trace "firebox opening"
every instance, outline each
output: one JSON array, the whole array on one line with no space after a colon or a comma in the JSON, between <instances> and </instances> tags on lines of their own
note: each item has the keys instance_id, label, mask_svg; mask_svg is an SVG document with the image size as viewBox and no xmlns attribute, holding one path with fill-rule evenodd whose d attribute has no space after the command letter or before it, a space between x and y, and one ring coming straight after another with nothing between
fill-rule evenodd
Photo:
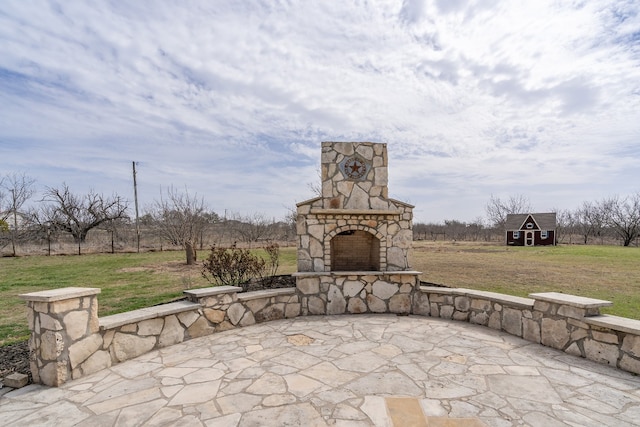
<instances>
[{"instance_id":1,"label":"firebox opening","mask_svg":"<svg viewBox=\"0 0 640 427\"><path fill-rule=\"evenodd\" d=\"M349 230L336 235L331 241L331 267L332 271L378 271L380 268L380 240L373 235L367 232L359 230Z\"/></svg>"}]
</instances>

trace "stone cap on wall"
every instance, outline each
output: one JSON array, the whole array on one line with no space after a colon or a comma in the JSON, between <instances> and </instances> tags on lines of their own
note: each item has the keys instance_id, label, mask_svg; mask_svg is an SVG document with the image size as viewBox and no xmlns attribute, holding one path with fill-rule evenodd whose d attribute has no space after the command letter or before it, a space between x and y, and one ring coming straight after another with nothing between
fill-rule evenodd
<instances>
[{"instance_id":1,"label":"stone cap on wall","mask_svg":"<svg viewBox=\"0 0 640 427\"><path fill-rule=\"evenodd\" d=\"M640 335L640 320L631 319L627 318L603 314L598 316L585 318L584 321L589 324L601 327L623 332L636 335Z\"/></svg>"},{"instance_id":2,"label":"stone cap on wall","mask_svg":"<svg viewBox=\"0 0 640 427\"><path fill-rule=\"evenodd\" d=\"M529 295L529 297L539 301L565 305L579 308L588 309L604 307L608 307L613 305L611 301L590 298L554 292L548 292L544 293L534 293Z\"/></svg>"},{"instance_id":3,"label":"stone cap on wall","mask_svg":"<svg viewBox=\"0 0 640 427\"><path fill-rule=\"evenodd\" d=\"M19 298L27 301L44 302L52 302L94 295L100 294L101 289L97 288L71 287L64 287L66 288L61 288L23 294L19 295Z\"/></svg>"},{"instance_id":4,"label":"stone cap on wall","mask_svg":"<svg viewBox=\"0 0 640 427\"><path fill-rule=\"evenodd\" d=\"M238 301L248 301L256 299L266 298L287 295L296 295L296 288L277 288L275 289L271 289L256 291L245 293L238 295Z\"/></svg>"},{"instance_id":5,"label":"stone cap on wall","mask_svg":"<svg viewBox=\"0 0 640 427\"><path fill-rule=\"evenodd\" d=\"M99 319L100 328L104 330L114 328L128 324L170 315L192 310L196 310L200 308L201 304L184 301L179 301L177 302L150 307L112 315L103 317Z\"/></svg>"},{"instance_id":6,"label":"stone cap on wall","mask_svg":"<svg viewBox=\"0 0 640 427\"><path fill-rule=\"evenodd\" d=\"M420 286L420 291L427 293L434 293L444 295L455 295L476 297L485 299L504 304L508 304L514 306L531 309L534 303L533 299L486 291L475 290L464 288L450 288L434 286Z\"/></svg>"},{"instance_id":7,"label":"stone cap on wall","mask_svg":"<svg viewBox=\"0 0 640 427\"><path fill-rule=\"evenodd\" d=\"M183 294L194 297L199 298L230 293L242 292L242 288L235 286L217 286L213 287L210 287L198 289L187 290L183 291Z\"/></svg>"}]
</instances>

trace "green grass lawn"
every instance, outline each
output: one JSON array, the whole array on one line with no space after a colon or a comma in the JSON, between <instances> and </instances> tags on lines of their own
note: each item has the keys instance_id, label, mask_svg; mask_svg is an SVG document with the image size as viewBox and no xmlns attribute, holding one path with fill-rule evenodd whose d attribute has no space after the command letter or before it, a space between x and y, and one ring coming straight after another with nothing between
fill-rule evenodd
<instances>
[{"instance_id":1,"label":"green grass lawn","mask_svg":"<svg viewBox=\"0 0 640 427\"><path fill-rule=\"evenodd\" d=\"M535 292L553 291L614 301L614 306L603 311L608 313L640 320L640 249L609 246L569 246L522 248L467 243L415 242L411 267L422 272L421 279L430 282L522 296ZM99 315L103 316L169 301L181 297L184 289L211 286L201 275L200 266L185 266L183 252L160 252L71 256L0 258L0 345L28 339L25 302L18 298L19 294L69 286L100 288L99 303ZM279 275L296 271L296 248L281 248ZM198 256L203 260L207 253L203 250Z\"/></svg>"},{"instance_id":2,"label":"green grass lawn","mask_svg":"<svg viewBox=\"0 0 640 427\"><path fill-rule=\"evenodd\" d=\"M593 246L567 245L540 247L509 247L501 245L488 245L465 243L434 243L418 242L414 245L413 268L423 272L421 280L456 287L461 287L521 296L536 292L558 292L613 301L613 307L603 309L602 312L640 320L640 248L615 246Z\"/></svg>"}]
</instances>

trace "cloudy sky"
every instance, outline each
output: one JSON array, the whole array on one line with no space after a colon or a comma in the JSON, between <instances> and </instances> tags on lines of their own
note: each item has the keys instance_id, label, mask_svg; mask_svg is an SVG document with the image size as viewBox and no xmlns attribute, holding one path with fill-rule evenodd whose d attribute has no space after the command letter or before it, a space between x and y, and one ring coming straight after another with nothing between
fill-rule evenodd
<instances>
[{"instance_id":1,"label":"cloudy sky","mask_svg":"<svg viewBox=\"0 0 640 427\"><path fill-rule=\"evenodd\" d=\"M138 191L142 207L159 198L160 190L172 185L204 197L214 211L282 217L297 203L314 196L308 184L319 182L320 141L375 141L389 144L389 196L416 205L416 221L471 220L483 215L489 196L525 195L537 211L577 208L581 203L617 194L624 195L640 190L640 3L634 0L528 1L453 0L297 1L69 1L3 0L0 10L0 174L24 172L37 180L38 190L66 183L75 192L117 193L133 201L131 161L138 162Z\"/></svg>"}]
</instances>

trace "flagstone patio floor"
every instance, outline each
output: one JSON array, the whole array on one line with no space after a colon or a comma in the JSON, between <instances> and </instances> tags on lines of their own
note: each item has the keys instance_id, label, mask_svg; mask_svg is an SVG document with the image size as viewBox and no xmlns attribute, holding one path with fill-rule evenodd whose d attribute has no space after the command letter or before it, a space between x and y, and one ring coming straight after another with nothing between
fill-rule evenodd
<instances>
[{"instance_id":1,"label":"flagstone patio floor","mask_svg":"<svg viewBox=\"0 0 640 427\"><path fill-rule=\"evenodd\" d=\"M33 385L3 393L0 399L0 426L243 426L450 426L454 427L507 426L640 426L640 377L553 350L489 328L427 317L386 315L310 316L275 321L214 334L158 350L55 388Z\"/></svg>"}]
</instances>

